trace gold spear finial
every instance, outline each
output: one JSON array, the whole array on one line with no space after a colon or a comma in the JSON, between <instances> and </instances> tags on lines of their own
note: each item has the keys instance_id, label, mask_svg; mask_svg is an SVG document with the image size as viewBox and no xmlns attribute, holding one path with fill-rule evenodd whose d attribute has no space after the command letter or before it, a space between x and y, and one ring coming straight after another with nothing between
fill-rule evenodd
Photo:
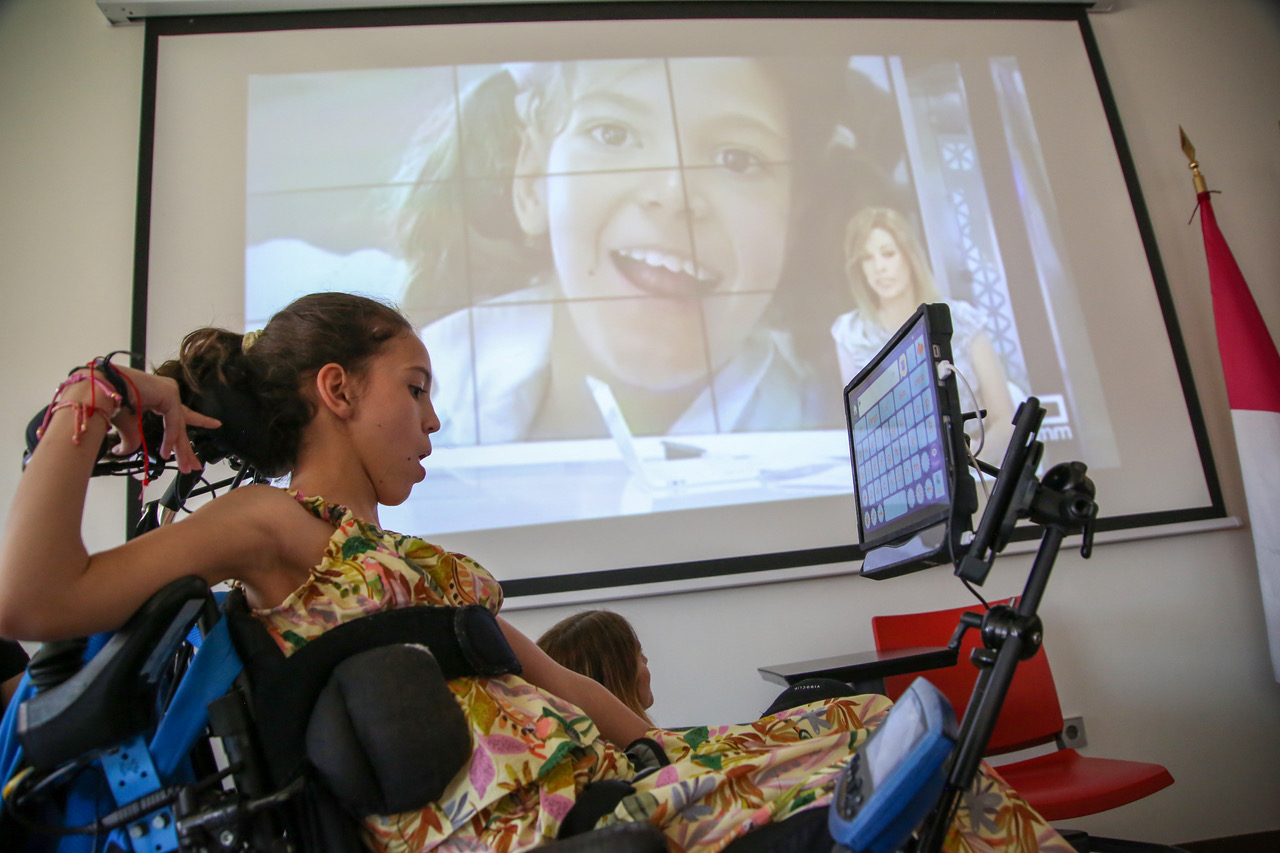
<instances>
[{"instance_id":1,"label":"gold spear finial","mask_svg":"<svg viewBox=\"0 0 1280 853\"><path fill-rule=\"evenodd\" d=\"M1199 165L1196 159L1195 151L1194 147L1181 126L1179 126L1182 149L1189 161L1189 167L1192 172L1194 185L1197 194L1207 192L1207 183L1199 169Z\"/></svg>"}]
</instances>

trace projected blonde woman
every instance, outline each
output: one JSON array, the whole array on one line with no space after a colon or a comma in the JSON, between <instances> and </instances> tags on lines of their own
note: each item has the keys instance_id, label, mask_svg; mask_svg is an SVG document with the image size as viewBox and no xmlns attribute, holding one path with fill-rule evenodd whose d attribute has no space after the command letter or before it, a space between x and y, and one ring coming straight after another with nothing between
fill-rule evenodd
<instances>
[{"instance_id":1,"label":"projected blonde woman","mask_svg":"<svg viewBox=\"0 0 1280 853\"><path fill-rule=\"evenodd\" d=\"M850 219L845 234L846 277L856 308L838 317L831 328L842 376L847 383L867 364L922 302L946 302L950 308L954 330L952 348L955 365L968 384L959 383L962 405L967 412L985 407L987 415L983 422L985 438L980 458L999 463L1012 431L1013 402L1004 368L986 331L989 320L985 312L963 300L943 299L936 288L924 251L902 214L889 208L865 208Z\"/></svg>"},{"instance_id":2,"label":"projected blonde woman","mask_svg":"<svg viewBox=\"0 0 1280 853\"><path fill-rule=\"evenodd\" d=\"M408 310L439 317L422 331L427 346L473 354L473 361L442 366L436 387L444 442L455 444L597 436L604 431L584 378L593 375L611 387L634 432L645 434L686 434L840 426L833 416L839 385L796 354L796 330L771 323L771 309L788 287L786 270L805 164L814 163L823 135L819 120L796 117L788 70L782 64L742 58L536 63L488 69L464 89L459 104L433 129L435 138L453 140L424 156L407 210L406 243L420 261L405 299ZM461 230L445 225L460 204L467 222Z\"/></svg>"}]
</instances>

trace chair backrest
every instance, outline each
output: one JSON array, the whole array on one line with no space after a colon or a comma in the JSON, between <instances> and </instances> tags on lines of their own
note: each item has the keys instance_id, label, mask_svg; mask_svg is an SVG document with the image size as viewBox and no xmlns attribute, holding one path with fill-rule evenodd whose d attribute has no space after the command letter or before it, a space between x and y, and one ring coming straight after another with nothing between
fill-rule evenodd
<instances>
[{"instance_id":1,"label":"chair backrest","mask_svg":"<svg viewBox=\"0 0 1280 853\"><path fill-rule=\"evenodd\" d=\"M1031 658L1019 662L985 754L992 755L1018 750L1052 741L1063 730L1063 718L1056 689L1045 653L1043 647ZM938 611L873 617L872 626L877 649L883 651L926 646L946 646L965 611L981 611L980 605ZM896 700L917 676L925 676L946 695L961 719L970 697L979 672L970 659L971 652L981 644L980 631L971 628L965 634L956 666L907 675L885 677L886 695Z\"/></svg>"}]
</instances>

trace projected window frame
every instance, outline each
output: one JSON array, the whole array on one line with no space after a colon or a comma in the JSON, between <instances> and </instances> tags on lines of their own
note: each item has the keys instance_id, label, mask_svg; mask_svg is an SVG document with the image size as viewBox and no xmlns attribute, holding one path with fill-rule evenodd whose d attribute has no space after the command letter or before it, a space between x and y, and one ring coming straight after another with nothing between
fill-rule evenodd
<instances>
[{"instance_id":1,"label":"projected window frame","mask_svg":"<svg viewBox=\"0 0 1280 853\"><path fill-rule=\"evenodd\" d=\"M415 515L384 515L384 523L475 555L506 580L507 595L521 597L662 584L713 584L859 560L841 391L854 372L841 369L828 325L852 307L831 283L848 274L839 229L803 205L790 204L781 277L793 285L793 304L764 309L785 335L760 337L757 358L786 359L821 350L826 381L788 390L787 405L759 405L753 429L733 428L750 405L704 377L704 426L680 429L680 415L636 416L625 378L601 376L625 417L620 438L585 380L562 406L540 406L517 381L487 395L474 377L501 375L512 360L534 375L547 357L538 327L567 323L574 313L624 311L627 299L572 300L546 285L546 272L511 264L484 278L456 278L479 264L476 246L496 235L446 218L437 230L467 232L467 252L437 252L426 277L445 283L424 300L403 289L412 271L390 228L373 214L403 207L423 169L407 143L384 146L380 177L339 156L323 162L326 187L289 182L307 167L295 152L346 139L337 129L284 118L265 124L251 107L331 72L302 71L275 60L248 72L239 97L245 98L244 168L240 237L213 232L179 252L151 245L152 225L183 221L181 190L152 176L164 173L173 148L163 139L144 141L140 190L134 348L159 359L185 329L220 316L206 290L266 275L279 292L254 291L243 312L219 322L257 327L294 287L287 277L315 268L326 285L400 299L424 333L442 376L440 407L450 423L427 470L437 503ZM787 170L793 186L803 157L845 158L845 165L805 177L805 202L859 182L858 205L898 208L934 272L939 296L970 306L952 313L958 328L981 328L1005 368L1010 416L1018 394L1034 393L1046 403L1049 452L1104 468L1115 453L1098 364L1089 361L1085 316L1096 310L1061 283L1087 277L1069 266L1081 253L1054 214L1064 188L1044 171L1063 160L1058 139L1035 136L1035 95L1027 92L1015 57L962 55L940 73L946 84L932 96L962 120L952 128L931 119L923 80L934 73L893 46L858 45L839 57L862 97L882 100L885 112L846 117L786 156L749 151L751 164ZM167 96L161 57L168 39L242 32L320 33L423 25L440 32L455 24L603 25L612 20L723 35L741 28L904 19L998 26L1002 21L1041 20L1077 26L1127 190L1171 354L1169 373L1181 396L1167 408L1187 421L1187 447L1200 456L1204 494L1184 506L1148 506L1107 516L1104 485L1099 530L1224 516L1224 508L1166 284L1083 8L1024 9L966 4L789 4L785 7L727 3L456 8L148 20L148 123ZM397 116L371 109L380 97L422 104L430 76L455 93L493 75L493 61L449 62L434 68L388 50L385 69L349 73L347 106L371 111L341 116L341 124L367 129ZM503 227L527 243L536 237L548 182L578 182L585 168L530 170L517 161L506 174L467 170L439 206L463 211L481 204L523 204ZM681 251L636 241L607 260L658 290L715 281L729 265L709 263L710 243L688 230ZM695 142L675 134L672 161L640 163L630 174L669 175L686 205L699 203L698 181L723 177L723 163L692 165L683 159ZM677 125L690 114L674 81L709 58L691 35L657 58ZM525 474L554 465L583 474L580 488L504 480L492 490L469 491L514 452ZM700 468L743 469L754 467L755 495L727 472L724 502L697 501ZM622 551L606 563L555 557L555 543L580 537L618 542ZM509 513L519 523L504 531L450 529L450 514L481 507L493 524ZM519 96L541 60L532 47L504 69ZM520 405L533 408L521 429L541 440L514 446L499 419ZM704 324L692 346L716 377L723 364ZM721 60L747 56L769 41L757 35L713 54ZM965 124L966 105L1005 117L997 128ZM765 535L779 505L797 534L789 539ZM520 544L520 530L538 522L560 526L535 542ZM291 247L287 223L291 216L312 217L301 238ZM801 70L816 60L793 53L768 59ZM772 287L754 285L733 298L766 302ZM484 335L506 337L502 356L485 355ZM981 360L956 356L961 372L978 377ZM212 150L218 176L238 153ZM806 309L825 320L805 326L793 319ZM1019 207L990 203L989 194L1021 199ZM562 360L580 359L589 346L559 354ZM512 576L507 561L519 555L523 574ZM1050 349L1029 349L1032 339L1053 341ZM651 523L643 534L633 523L647 513ZM758 250L778 235L773 236L743 243ZM241 238L239 257L221 245ZM412 136L414 122L402 122L396 133ZM987 452L997 462L1000 448L995 437ZM785 487L794 497L779 504L773 501ZM706 305L732 305L721 293ZM218 284L187 285L202 275Z\"/></svg>"}]
</instances>

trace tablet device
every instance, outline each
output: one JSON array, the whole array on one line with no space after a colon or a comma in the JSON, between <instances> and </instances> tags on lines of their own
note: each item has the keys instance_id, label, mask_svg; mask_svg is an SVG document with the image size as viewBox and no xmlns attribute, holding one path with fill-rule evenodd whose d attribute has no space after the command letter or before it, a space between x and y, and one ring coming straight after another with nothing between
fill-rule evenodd
<instances>
[{"instance_id":1,"label":"tablet device","mask_svg":"<svg viewBox=\"0 0 1280 853\"><path fill-rule=\"evenodd\" d=\"M969 470L956 380L950 368L952 324L947 304L922 304L845 388L844 399L857 504L859 539L865 556L862 574L881 579L951 561L960 556L959 535L972 529L972 515L977 506L976 491Z\"/></svg>"}]
</instances>

